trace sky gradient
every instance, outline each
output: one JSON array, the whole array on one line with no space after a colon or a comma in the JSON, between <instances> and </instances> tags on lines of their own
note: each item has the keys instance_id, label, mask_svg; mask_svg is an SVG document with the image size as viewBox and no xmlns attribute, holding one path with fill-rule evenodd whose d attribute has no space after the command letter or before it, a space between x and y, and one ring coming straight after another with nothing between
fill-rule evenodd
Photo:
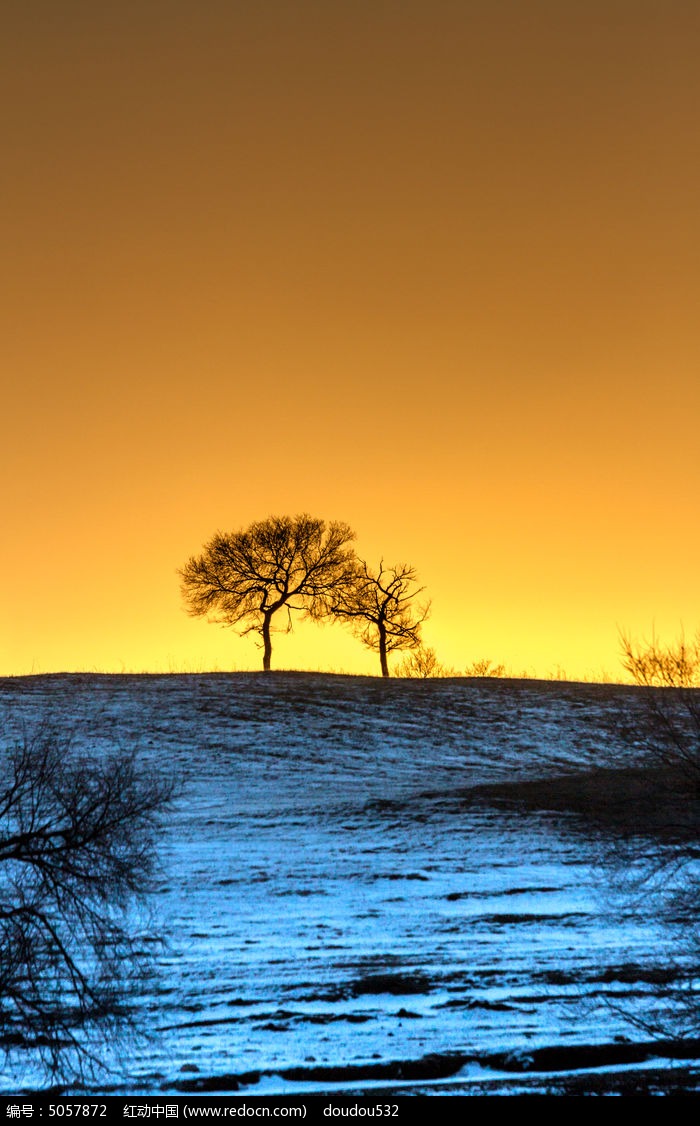
<instances>
[{"instance_id":1,"label":"sky gradient","mask_svg":"<svg viewBox=\"0 0 700 1126\"><path fill-rule=\"evenodd\" d=\"M367 2L156 0L117 4L9 0L0 52L5 159L3 223L3 549L0 561L0 674L77 670L166 671L260 667L254 642L184 614L176 570L218 530L236 530L269 515L302 513L351 524L364 559L413 563L433 602L424 640L458 670L484 656L531 675L620 673L618 629L669 638L698 625L700 355L700 5L682 0L594 0L585 4L515 0ZM272 665L378 673L378 660L339 626L307 626L277 639Z\"/></svg>"}]
</instances>

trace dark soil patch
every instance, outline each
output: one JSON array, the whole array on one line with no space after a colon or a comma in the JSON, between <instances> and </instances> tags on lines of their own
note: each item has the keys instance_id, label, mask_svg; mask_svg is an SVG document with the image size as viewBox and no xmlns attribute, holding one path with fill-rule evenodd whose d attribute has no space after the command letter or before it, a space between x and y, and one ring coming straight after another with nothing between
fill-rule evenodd
<instances>
[{"instance_id":1,"label":"dark soil patch","mask_svg":"<svg viewBox=\"0 0 700 1126\"><path fill-rule=\"evenodd\" d=\"M383 973L367 975L350 983L348 987L348 994L353 997L387 994L394 996L425 994L431 988L431 979L426 975L419 972L413 973Z\"/></svg>"},{"instance_id":2,"label":"dark soil patch","mask_svg":"<svg viewBox=\"0 0 700 1126\"><path fill-rule=\"evenodd\" d=\"M641 833L678 841L698 840L700 836L700 793L682 772L670 768L637 766L618 769L599 768L582 773L561 775L553 778L505 782L474 787L462 797L500 806L508 805L526 809L578 814L609 829L637 836Z\"/></svg>"},{"instance_id":3,"label":"dark soil patch","mask_svg":"<svg viewBox=\"0 0 700 1126\"><path fill-rule=\"evenodd\" d=\"M546 1047L527 1053L495 1053L479 1056L456 1053L433 1054L414 1060L400 1060L352 1065L294 1067L281 1070L195 1078L175 1084L176 1089L183 1092L212 1093L218 1091L232 1091L256 1085L263 1075L276 1075L293 1082L345 1084L360 1092L362 1083L381 1081L425 1084L455 1077L467 1063L479 1063L483 1068L514 1074L522 1074L525 1084L531 1083L533 1092L570 1094L595 1093L647 1094L656 1092L696 1093L695 1068L674 1073L656 1068L633 1074L575 1074L588 1069L614 1069L660 1059L694 1062L700 1060L700 1040L689 1040ZM471 1093L496 1093L505 1081L485 1078L468 1085ZM535 1081L533 1073L572 1072L559 1077ZM395 1093L406 1093L406 1086Z\"/></svg>"}]
</instances>

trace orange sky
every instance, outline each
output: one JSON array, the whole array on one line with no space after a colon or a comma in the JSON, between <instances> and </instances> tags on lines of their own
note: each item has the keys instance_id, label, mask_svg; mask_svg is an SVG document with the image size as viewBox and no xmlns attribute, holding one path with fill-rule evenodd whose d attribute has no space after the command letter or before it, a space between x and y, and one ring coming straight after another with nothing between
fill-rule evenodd
<instances>
[{"instance_id":1,"label":"orange sky","mask_svg":"<svg viewBox=\"0 0 700 1126\"><path fill-rule=\"evenodd\" d=\"M261 664L253 642L183 613L176 570L218 530L235 530L267 515L303 512L352 524L365 558L414 563L434 603L424 638L457 669L483 656L540 676L564 669L573 676L619 673L618 627L669 637L699 624L700 207L700 6L687 0L598 0L577 4L531 0L362 0L331 4L323 0L133 0L117 4L9 0L1 43L3 166L3 549L0 559L0 671L241 669ZM273 665L378 672L377 660L339 627L306 627L276 642Z\"/></svg>"}]
</instances>

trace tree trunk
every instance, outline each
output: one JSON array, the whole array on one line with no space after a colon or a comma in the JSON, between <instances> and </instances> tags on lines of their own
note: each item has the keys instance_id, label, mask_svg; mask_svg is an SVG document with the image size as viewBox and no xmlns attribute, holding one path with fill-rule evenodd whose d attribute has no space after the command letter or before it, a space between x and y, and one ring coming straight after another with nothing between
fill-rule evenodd
<instances>
[{"instance_id":1,"label":"tree trunk","mask_svg":"<svg viewBox=\"0 0 700 1126\"><path fill-rule=\"evenodd\" d=\"M271 616L270 612L263 615L262 633L264 649L263 656L263 670L269 672L271 668L271 656L272 652L271 637Z\"/></svg>"},{"instance_id":2,"label":"tree trunk","mask_svg":"<svg viewBox=\"0 0 700 1126\"><path fill-rule=\"evenodd\" d=\"M382 673L382 677L389 677L388 658L387 660L386 632L380 623L379 632L379 654Z\"/></svg>"}]
</instances>

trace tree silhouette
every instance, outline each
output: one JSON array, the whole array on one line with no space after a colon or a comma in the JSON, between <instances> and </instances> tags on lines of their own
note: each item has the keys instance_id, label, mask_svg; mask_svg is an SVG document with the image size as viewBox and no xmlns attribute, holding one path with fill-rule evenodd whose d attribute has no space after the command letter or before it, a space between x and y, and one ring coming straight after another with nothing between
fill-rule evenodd
<instances>
[{"instance_id":1,"label":"tree silhouette","mask_svg":"<svg viewBox=\"0 0 700 1126\"><path fill-rule=\"evenodd\" d=\"M644 1024L645 1029L664 1036L683 1034L697 1037L700 1032L700 993L697 987L697 967L700 963L700 868L698 864L700 831L700 631L691 642L682 637L666 644L653 637L650 642L636 643L629 635L621 633L622 663L639 690L639 698L617 719L616 734L645 750L650 772L645 795L649 812L637 828L651 828L657 845L646 843L640 855L638 836L631 837L626 855L620 850L631 886L631 904L647 920L652 910L672 921L680 938L676 957L669 958L669 979L660 988L661 1006L652 1021Z\"/></svg>"},{"instance_id":2,"label":"tree silhouette","mask_svg":"<svg viewBox=\"0 0 700 1126\"><path fill-rule=\"evenodd\" d=\"M3 778L0 787L0 1047L8 1053L26 1049L45 1062L54 1075L82 1074L100 1063L96 1043L113 1046L115 1036L129 1021L129 993L142 982L154 936L143 932L143 919L134 913L138 903L154 887L155 839L161 816L173 796L173 784L149 773L129 755L119 754L99 764L72 754L69 740L45 727L0 752Z\"/></svg>"},{"instance_id":3,"label":"tree silhouette","mask_svg":"<svg viewBox=\"0 0 700 1126\"><path fill-rule=\"evenodd\" d=\"M365 561L358 560L353 583L340 587L331 603L328 611L336 617L347 620L363 644L379 654L382 677L389 677L388 655L391 651L414 648L420 644L420 630L429 613L429 603L414 608L415 601L425 588L415 586L417 576L414 568L403 563L386 568L382 559L376 573L371 570Z\"/></svg>"},{"instance_id":4,"label":"tree silhouette","mask_svg":"<svg viewBox=\"0 0 700 1126\"><path fill-rule=\"evenodd\" d=\"M696 787L700 786L700 632L691 643L682 638L665 646L653 637L650 643L636 644L628 635L621 633L622 665L643 692L644 722L639 725L639 732L651 756L663 766L672 768L691 781Z\"/></svg>"},{"instance_id":5,"label":"tree silhouette","mask_svg":"<svg viewBox=\"0 0 700 1126\"><path fill-rule=\"evenodd\" d=\"M247 529L232 533L217 532L199 556L192 557L181 570L182 592L188 612L195 616L211 616L211 620L239 628L241 634L260 633L263 647L263 670L270 671L272 650L271 635L273 617L284 608L288 613L288 631L291 627L291 610L312 618L320 618L326 613L329 600L353 578L355 555L350 545L355 535L346 523L332 522L327 527L324 521L303 514L295 517L273 517L251 524Z\"/></svg>"}]
</instances>

